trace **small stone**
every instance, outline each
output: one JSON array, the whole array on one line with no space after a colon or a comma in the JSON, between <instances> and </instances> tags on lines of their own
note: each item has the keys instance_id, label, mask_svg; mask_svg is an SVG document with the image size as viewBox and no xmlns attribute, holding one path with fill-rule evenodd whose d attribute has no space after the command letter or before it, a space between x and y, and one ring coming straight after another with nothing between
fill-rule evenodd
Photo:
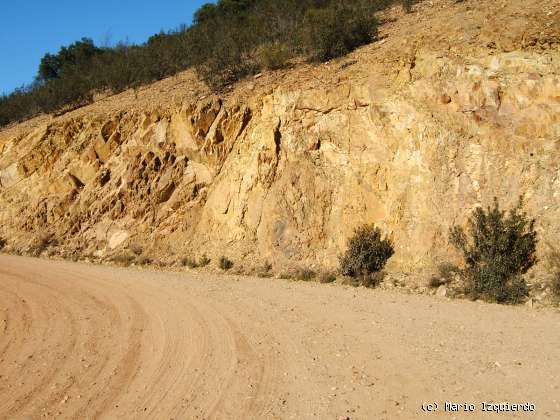
<instances>
[{"instance_id":1,"label":"small stone","mask_svg":"<svg viewBox=\"0 0 560 420\"><path fill-rule=\"evenodd\" d=\"M440 98L441 103L445 104L449 104L452 100L450 96L447 94L445 93L441 95Z\"/></svg>"},{"instance_id":2,"label":"small stone","mask_svg":"<svg viewBox=\"0 0 560 420\"><path fill-rule=\"evenodd\" d=\"M440 297L446 297L447 295L447 287L444 285L440 285L442 286L439 286L436 292L436 295Z\"/></svg>"}]
</instances>

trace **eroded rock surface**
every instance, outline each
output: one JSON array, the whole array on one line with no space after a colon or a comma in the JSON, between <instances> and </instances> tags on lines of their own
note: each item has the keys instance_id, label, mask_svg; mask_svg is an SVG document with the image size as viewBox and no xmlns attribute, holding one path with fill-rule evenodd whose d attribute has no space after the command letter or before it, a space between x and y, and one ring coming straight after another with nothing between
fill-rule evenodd
<instances>
[{"instance_id":1,"label":"eroded rock surface","mask_svg":"<svg viewBox=\"0 0 560 420\"><path fill-rule=\"evenodd\" d=\"M239 261L314 264L333 268L352 230L363 222L375 222L393 237L397 248L390 267L404 271L419 270L456 257L446 241L451 224L462 223L474 207L491 203L495 196L507 207L523 195L529 213L538 219L541 251L560 240L560 98L559 5L556 1L543 8L539 2L512 2L506 6L484 1L457 3L442 1L404 18L401 26L387 26L387 40L373 44L340 61L242 83L229 94L155 103L145 109L120 104L109 112L99 112L95 104L80 113L71 113L21 130L0 132L0 210L2 233L11 248L25 250L36 237L47 234L57 238L52 252L105 257L137 243L166 259L186 255L227 255ZM407 20L417 19L418 37L409 37ZM501 27L487 18L499 9L503 11Z\"/></svg>"}]
</instances>

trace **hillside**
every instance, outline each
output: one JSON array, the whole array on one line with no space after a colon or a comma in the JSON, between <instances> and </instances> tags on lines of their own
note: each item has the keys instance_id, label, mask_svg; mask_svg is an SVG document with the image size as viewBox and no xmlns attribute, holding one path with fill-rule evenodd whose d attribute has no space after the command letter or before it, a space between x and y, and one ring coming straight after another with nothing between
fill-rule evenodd
<instances>
[{"instance_id":1,"label":"hillside","mask_svg":"<svg viewBox=\"0 0 560 420\"><path fill-rule=\"evenodd\" d=\"M190 70L146 87L99 99L94 104L57 116L41 116L0 131L0 236L7 240L6 251L106 261L138 250L149 258L169 263L206 254L214 259L225 254L246 271L270 261L277 273L291 266L334 267L349 235L360 222L375 222L394 237L396 252L387 269L394 272L413 273L429 272L437 263L458 258L447 242L449 227L465 220L474 207L491 203L495 196L507 207L524 195L528 212L537 219L541 257L560 239L560 2L471 0L460 2L437 0L417 4L409 15L396 6L381 14L380 40L342 58L318 65L304 64L246 79L215 95Z\"/></svg>"}]
</instances>

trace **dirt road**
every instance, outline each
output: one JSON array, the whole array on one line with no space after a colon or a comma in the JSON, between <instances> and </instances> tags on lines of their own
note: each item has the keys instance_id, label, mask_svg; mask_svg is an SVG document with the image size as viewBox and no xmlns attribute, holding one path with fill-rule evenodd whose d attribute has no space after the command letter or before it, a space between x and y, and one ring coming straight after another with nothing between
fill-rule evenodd
<instances>
[{"instance_id":1,"label":"dirt road","mask_svg":"<svg viewBox=\"0 0 560 420\"><path fill-rule=\"evenodd\" d=\"M288 419L541 418L560 418L560 313L540 311L382 291L276 280L156 272L1 256L0 267L0 419L68 418L73 419L261 419L277 418ZM536 412L498 413L480 411L482 402L534 403ZM475 413L445 413L444 401L476 404ZM423 412L422 404L439 403L439 410L434 413Z\"/></svg>"}]
</instances>

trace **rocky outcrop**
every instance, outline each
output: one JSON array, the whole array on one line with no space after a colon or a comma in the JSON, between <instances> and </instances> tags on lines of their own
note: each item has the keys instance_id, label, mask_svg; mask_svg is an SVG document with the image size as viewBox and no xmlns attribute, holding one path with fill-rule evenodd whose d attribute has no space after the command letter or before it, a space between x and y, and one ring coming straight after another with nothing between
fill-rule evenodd
<instances>
[{"instance_id":1,"label":"rocky outcrop","mask_svg":"<svg viewBox=\"0 0 560 420\"><path fill-rule=\"evenodd\" d=\"M483 27L480 31L489 45L459 54L428 42L404 49L397 41L379 46L380 50L359 52L346 63L331 65L321 80L298 83L281 82L260 90L245 85L243 93L156 106L149 110L118 109L111 113L70 115L44 123L31 131L3 138L0 148L0 213L3 235L13 249L24 249L37 235L52 234L58 241L52 252L105 257L136 243L165 258L206 253L256 264L269 261L280 267L293 262L333 267L353 229L361 223L375 222L393 237L397 248L390 267L403 271L420 270L456 257L447 240L449 227L465 220L474 207L489 204L496 196L506 207L524 196L528 212L538 219L541 253L546 253L546 243L556 244L560 238L560 59L557 40L538 50L514 40L511 48L498 48ZM392 62L371 63L374 55L391 57Z\"/></svg>"}]
</instances>

